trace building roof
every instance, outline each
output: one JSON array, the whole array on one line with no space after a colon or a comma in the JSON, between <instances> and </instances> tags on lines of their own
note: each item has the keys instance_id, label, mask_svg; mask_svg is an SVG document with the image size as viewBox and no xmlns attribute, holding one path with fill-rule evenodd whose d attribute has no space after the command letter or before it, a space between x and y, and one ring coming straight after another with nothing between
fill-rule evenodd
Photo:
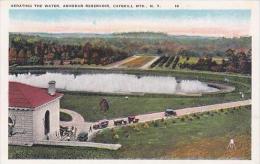
<instances>
[{"instance_id":1,"label":"building roof","mask_svg":"<svg viewBox=\"0 0 260 164\"><path fill-rule=\"evenodd\" d=\"M49 102L57 98L62 96L64 94L59 93L55 92L57 93L53 96L49 95L47 89L40 88L25 84L17 82L9 82L9 107L25 108L29 108L33 109Z\"/></svg>"}]
</instances>

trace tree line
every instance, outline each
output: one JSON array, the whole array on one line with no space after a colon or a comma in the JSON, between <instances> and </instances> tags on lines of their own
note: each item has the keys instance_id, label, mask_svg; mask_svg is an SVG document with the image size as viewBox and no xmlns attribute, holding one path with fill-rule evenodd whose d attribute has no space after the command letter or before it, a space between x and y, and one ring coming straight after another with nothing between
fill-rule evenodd
<instances>
[{"instance_id":1,"label":"tree line","mask_svg":"<svg viewBox=\"0 0 260 164\"><path fill-rule=\"evenodd\" d=\"M104 41L92 42L91 43L87 42L83 45L78 45L60 44L55 42L49 41L37 41L35 42L29 39L25 39L20 37L14 37L10 39L9 54L9 61L10 65L14 64L23 65L44 65L45 63L54 64L54 61L56 61L61 65L65 63L65 61L71 64L87 64L106 65L123 59L129 56L127 52L122 49L116 47Z\"/></svg>"},{"instance_id":2,"label":"tree line","mask_svg":"<svg viewBox=\"0 0 260 164\"><path fill-rule=\"evenodd\" d=\"M151 68L153 68L157 66L160 67L164 66L167 68L171 66L172 69L175 69L177 65L180 69L202 70L206 71L223 72L231 72L238 73L251 74L251 50L250 48L247 52L243 51L236 51L233 49L228 49L225 53L226 58L222 58L222 59L221 63L218 63L210 56L205 55L204 57L199 57L199 58L196 63L189 62L190 58L190 56L185 56L185 60L183 63L179 63L181 55L177 55L169 57L164 55L162 56L153 63L152 62Z\"/></svg>"}]
</instances>

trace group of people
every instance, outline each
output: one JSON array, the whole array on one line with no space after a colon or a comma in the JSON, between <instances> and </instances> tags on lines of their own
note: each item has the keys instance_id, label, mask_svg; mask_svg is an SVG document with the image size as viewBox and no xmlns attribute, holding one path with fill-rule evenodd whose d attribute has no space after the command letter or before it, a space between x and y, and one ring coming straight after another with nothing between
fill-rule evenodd
<instances>
[{"instance_id":1,"label":"group of people","mask_svg":"<svg viewBox=\"0 0 260 164\"><path fill-rule=\"evenodd\" d=\"M62 127L60 131L60 136L61 140L71 141L71 140L76 138L77 131L77 127L73 126L69 127Z\"/></svg>"}]
</instances>

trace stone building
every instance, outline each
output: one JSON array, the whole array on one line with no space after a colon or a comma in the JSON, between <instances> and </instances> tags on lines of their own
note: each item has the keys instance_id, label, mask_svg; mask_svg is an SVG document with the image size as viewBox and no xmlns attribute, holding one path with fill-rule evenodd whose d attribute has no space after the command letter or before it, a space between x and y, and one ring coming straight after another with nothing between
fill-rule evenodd
<instances>
[{"instance_id":1,"label":"stone building","mask_svg":"<svg viewBox=\"0 0 260 164\"><path fill-rule=\"evenodd\" d=\"M48 140L57 140L59 137L59 131L60 127L59 123L60 107L60 100L63 95L56 92L55 85L55 81L50 81L48 89L40 88L17 82L9 82L9 119L8 128L9 132L8 136L9 144L16 145L27 145L29 146L37 143L37 141Z\"/></svg>"}]
</instances>

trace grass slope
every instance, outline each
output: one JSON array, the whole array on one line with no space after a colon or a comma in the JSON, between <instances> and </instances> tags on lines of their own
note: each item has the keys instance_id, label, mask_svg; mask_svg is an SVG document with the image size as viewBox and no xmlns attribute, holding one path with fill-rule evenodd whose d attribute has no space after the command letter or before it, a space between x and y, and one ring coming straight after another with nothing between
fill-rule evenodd
<instances>
[{"instance_id":1,"label":"grass slope","mask_svg":"<svg viewBox=\"0 0 260 164\"><path fill-rule=\"evenodd\" d=\"M234 110L226 110L207 114L207 113L200 114L199 118L193 117L185 118L183 122L181 119L171 119L163 121L152 122L147 124L139 124L112 130L108 129L97 135L95 139L97 142L116 143L122 144L122 148L117 151L113 151L89 148L67 147L35 146L31 147L9 146L9 158L13 159L18 158L30 158L37 159L41 158L66 159L113 159L124 158L131 159L142 158L173 159L251 159L251 113L250 106ZM229 142L230 138L234 138L237 148L236 150L232 151L225 149ZM119 136L118 140L113 137L115 134Z\"/></svg>"},{"instance_id":2,"label":"grass slope","mask_svg":"<svg viewBox=\"0 0 260 164\"><path fill-rule=\"evenodd\" d=\"M116 118L120 117L125 116L157 112L161 112L168 108L178 109L188 107L198 106L219 103L235 100L240 100L240 96L231 93L229 94L212 95L200 97L181 97L175 96L171 97L135 96L128 96L128 99L125 99L125 96L116 96L110 95L102 96L98 95L76 94L65 94L61 101L61 107L66 109L70 109L79 113L83 116L85 120L90 121L97 121L101 119L108 118L106 119ZM99 103L104 96L109 102L110 106L108 112L104 113L100 110Z\"/></svg>"}]
</instances>

